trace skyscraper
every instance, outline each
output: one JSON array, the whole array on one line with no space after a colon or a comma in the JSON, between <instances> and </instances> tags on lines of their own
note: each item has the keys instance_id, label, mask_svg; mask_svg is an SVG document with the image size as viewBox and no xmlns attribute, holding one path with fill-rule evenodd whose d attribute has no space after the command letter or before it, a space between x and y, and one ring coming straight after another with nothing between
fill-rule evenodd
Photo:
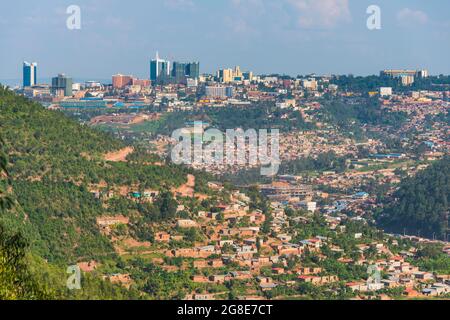
<instances>
[{"instance_id":1,"label":"skyscraper","mask_svg":"<svg viewBox=\"0 0 450 320\"><path fill-rule=\"evenodd\" d=\"M154 82L158 82L162 80L167 79L170 75L170 62L159 58L159 56L158 51L154 60L151 60L150 65L150 79Z\"/></svg>"},{"instance_id":2,"label":"skyscraper","mask_svg":"<svg viewBox=\"0 0 450 320\"><path fill-rule=\"evenodd\" d=\"M234 77L233 78L234 73L232 69L221 69L220 71L219 69L218 75L219 81L225 83L229 83L233 81Z\"/></svg>"},{"instance_id":3,"label":"skyscraper","mask_svg":"<svg viewBox=\"0 0 450 320\"><path fill-rule=\"evenodd\" d=\"M60 74L56 77L52 78L52 93L58 96L72 96L72 88L73 82L72 78L67 78L64 74Z\"/></svg>"},{"instance_id":4,"label":"skyscraper","mask_svg":"<svg viewBox=\"0 0 450 320\"><path fill-rule=\"evenodd\" d=\"M173 63L172 72L172 76L175 83L185 83L186 81L187 70L187 66L185 63L175 62Z\"/></svg>"},{"instance_id":5,"label":"skyscraper","mask_svg":"<svg viewBox=\"0 0 450 320\"><path fill-rule=\"evenodd\" d=\"M177 62L173 62L172 70L171 74L172 78L171 80L179 84L186 84L188 78L193 79L198 79L200 75L199 68L199 63L197 62L187 63Z\"/></svg>"},{"instance_id":6,"label":"skyscraper","mask_svg":"<svg viewBox=\"0 0 450 320\"><path fill-rule=\"evenodd\" d=\"M244 80L250 80L253 76L252 72L247 72L243 73L240 68L239 66L236 66L234 70L232 69L222 69L217 72L217 77L220 82L225 83L236 82L240 82ZM247 77L248 79L245 78Z\"/></svg>"},{"instance_id":7,"label":"skyscraper","mask_svg":"<svg viewBox=\"0 0 450 320\"><path fill-rule=\"evenodd\" d=\"M188 78L197 79L199 78L200 74L200 66L199 62L191 62L193 63L188 63L186 67L186 74Z\"/></svg>"},{"instance_id":8,"label":"skyscraper","mask_svg":"<svg viewBox=\"0 0 450 320\"><path fill-rule=\"evenodd\" d=\"M25 61L23 64L23 87L29 87L33 86L37 84L37 62L31 63Z\"/></svg>"}]
</instances>

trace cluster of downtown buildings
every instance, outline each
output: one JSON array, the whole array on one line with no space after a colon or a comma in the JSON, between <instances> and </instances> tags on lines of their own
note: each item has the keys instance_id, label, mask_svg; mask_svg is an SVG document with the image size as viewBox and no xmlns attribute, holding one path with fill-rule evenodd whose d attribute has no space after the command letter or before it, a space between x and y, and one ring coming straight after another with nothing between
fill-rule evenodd
<instances>
[{"instance_id":1,"label":"cluster of downtown buildings","mask_svg":"<svg viewBox=\"0 0 450 320\"><path fill-rule=\"evenodd\" d=\"M238 66L233 69L221 69L215 75L202 75L200 72L200 62L182 62L176 61L172 62L161 58L157 52L156 57L150 61L149 68L149 79L140 79L132 75L118 74L112 76L112 83L108 84L104 84L97 81L88 81L84 83L75 83L72 78L62 73L52 78L51 84L43 84L38 82L38 64L35 62L31 63L27 62L23 62L23 82L22 93L31 98L41 97L50 98L59 98L76 97L75 93L84 89L95 89L101 88L119 91L131 89L132 92L159 86L161 87L175 85L185 86L190 88L194 88L198 87L200 83L204 84L202 87L204 95L208 97L221 99L232 98L234 91L232 84L237 82L250 81L253 79L253 72L242 72Z\"/></svg>"},{"instance_id":2,"label":"cluster of downtown buildings","mask_svg":"<svg viewBox=\"0 0 450 320\"><path fill-rule=\"evenodd\" d=\"M240 83L246 80L251 81L253 77L253 72L242 72L238 66L233 69L220 69L217 73L215 77L210 75L205 76L200 74L200 62L181 62L175 61L172 63L169 61L161 58L157 52L155 59L150 60L150 75L149 80L144 80L138 79L131 75L118 74L113 76L112 85L114 89L122 90L130 86L141 86L145 87L156 86L182 85L191 88L198 87L200 82L206 84L203 88L203 92L206 97L224 99L233 97L234 89L231 83Z\"/></svg>"},{"instance_id":3,"label":"cluster of downtown buildings","mask_svg":"<svg viewBox=\"0 0 450 320\"><path fill-rule=\"evenodd\" d=\"M149 61L148 79L140 79L132 75L117 74L112 76L112 81L107 84L97 81L89 81L82 83L75 83L72 78L62 74L53 77L50 84L38 84L38 63L23 62L23 83L22 94L30 98L46 103L53 104L62 101L70 106L105 107L114 102L136 102L147 105L156 105L165 97L176 105L178 100L177 92L182 88L187 96L195 97L190 103L191 107L197 105L223 105L231 102L235 104L247 104L251 101L256 101L275 98L278 103L292 105L290 101L277 101L277 94L283 96L286 89L294 86L315 94L320 94L319 89L325 87L320 83L325 83L326 89L335 93L338 89L336 85L326 84L327 77L320 77L313 75L295 79L290 77L270 76L258 76L249 71L244 71L239 67L220 69L214 74L200 74L200 62L189 62L171 61L161 58L157 52L156 57ZM387 77L400 80L403 85L407 86L412 84L416 79L428 77L428 70L385 70L380 73L380 77ZM258 93L259 84L272 88L275 92ZM380 88L381 95L387 96L392 94L391 88Z\"/></svg>"},{"instance_id":4,"label":"cluster of downtown buildings","mask_svg":"<svg viewBox=\"0 0 450 320\"><path fill-rule=\"evenodd\" d=\"M38 70L38 65L36 62L30 63L25 61L23 64L23 89L36 90L56 96L72 96L73 90L73 82L72 78L67 77L63 74L59 74L58 76L52 78L52 83L51 87L46 85L42 85L38 84L37 78Z\"/></svg>"}]
</instances>

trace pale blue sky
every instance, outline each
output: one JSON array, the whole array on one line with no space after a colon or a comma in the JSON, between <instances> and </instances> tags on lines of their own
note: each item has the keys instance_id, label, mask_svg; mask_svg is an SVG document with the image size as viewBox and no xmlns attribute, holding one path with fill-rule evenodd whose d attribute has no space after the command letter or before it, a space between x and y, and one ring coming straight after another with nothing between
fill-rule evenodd
<instances>
[{"instance_id":1,"label":"pale blue sky","mask_svg":"<svg viewBox=\"0 0 450 320\"><path fill-rule=\"evenodd\" d=\"M292 75L312 73L323 74L377 74L382 68L428 68L432 74L450 74L450 1L444 0L211 0L44 0L37 1L20 0L2 0L0 15L0 79L20 79L22 60L39 62L39 78L45 78L63 72L76 78L107 79L114 73L125 73L148 78L148 62L158 49L161 56L173 60L200 60L202 72L213 72L219 68L240 65L242 69L262 73L284 73ZM366 9L371 4L380 5L382 12L382 30L370 32L366 26ZM80 5L82 12L82 30L71 31L66 28L66 8L72 4Z\"/></svg>"}]
</instances>

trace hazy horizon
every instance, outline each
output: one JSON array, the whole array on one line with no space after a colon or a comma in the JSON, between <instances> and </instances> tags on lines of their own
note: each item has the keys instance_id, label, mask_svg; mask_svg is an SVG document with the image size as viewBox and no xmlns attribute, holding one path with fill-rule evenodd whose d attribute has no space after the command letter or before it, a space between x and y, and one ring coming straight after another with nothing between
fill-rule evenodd
<instances>
[{"instance_id":1,"label":"hazy horizon","mask_svg":"<svg viewBox=\"0 0 450 320\"><path fill-rule=\"evenodd\" d=\"M380 70L388 68L428 69L431 74L450 74L450 65L446 62L450 52L450 19L446 14L450 8L450 2L445 3L401 0L393 2L386 0L322 0L318 1L304 0L219 0L214 2L201 0L166 0L146 2L136 0L125 3L114 0L87 0L65 1L45 0L34 3L22 0L4 3L0 16L0 38L5 49L0 52L0 81L21 82L22 61L38 62L38 82L64 72L75 79L103 80L117 73L129 74L148 79L149 62L158 50L161 57L173 61L201 61L201 73L212 73L221 68L239 67L260 74L286 74L292 76L308 74L343 74L366 75L378 74ZM381 9L382 29L370 31L366 26L368 5L377 4ZM68 30L66 8L74 3L81 8L81 30Z\"/></svg>"}]
</instances>

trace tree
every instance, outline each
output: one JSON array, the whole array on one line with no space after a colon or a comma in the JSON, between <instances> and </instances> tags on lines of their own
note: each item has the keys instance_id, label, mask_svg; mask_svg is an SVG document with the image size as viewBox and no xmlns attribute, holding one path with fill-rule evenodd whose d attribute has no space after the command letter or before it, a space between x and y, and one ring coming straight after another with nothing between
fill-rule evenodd
<instances>
[{"instance_id":1,"label":"tree","mask_svg":"<svg viewBox=\"0 0 450 320\"><path fill-rule=\"evenodd\" d=\"M28 270L26 251L28 245L20 234L12 235L7 235L7 231L0 224L0 300L36 300L51 299L52 295L46 290L41 288L41 287Z\"/></svg>"},{"instance_id":2,"label":"tree","mask_svg":"<svg viewBox=\"0 0 450 320\"><path fill-rule=\"evenodd\" d=\"M442 253L442 246L438 245L436 245L430 244L432 245L425 245L421 248L418 251L417 256L420 258L427 258L431 259L439 257Z\"/></svg>"},{"instance_id":3,"label":"tree","mask_svg":"<svg viewBox=\"0 0 450 320\"><path fill-rule=\"evenodd\" d=\"M177 203L173 198L172 194L171 193L167 191L162 193L155 203L158 206L160 210L161 218L166 219L174 218L176 216L177 210Z\"/></svg>"},{"instance_id":4,"label":"tree","mask_svg":"<svg viewBox=\"0 0 450 320\"><path fill-rule=\"evenodd\" d=\"M395 192L392 199L386 198L384 209L377 218L378 223L386 230L401 233L415 234L431 238L446 239L448 234L450 201L450 158L446 157L441 160L436 162L413 177L405 179L400 185L399 189Z\"/></svg>"},{"instance_id":5,"label":"tree","mask_svg":"<svg viewBox=\"0 0 450 320\"><path fill-rule=\"evenodd\" d=\"M9 174L7 168L7 161L8 163L7 157L4 152L3 149L4 141L3 141L0 136L0 180L4 175L7 179L9 185L10 179ZM0 211L3 210L7 210L12 208L13 202L12 198L11 197L7 195L7 190L3 190L3 189L0 183Z\"/></svg>"},{"instance_id":6,"label":"tree","mask_svg":"<svg viewBox=\"0 0 450 320\"><path fill-rule=\"evenodd\" d=\"M45 299L49 299L51 296L39 286L37 282L30 274L27 264L26 252L27 244L23 237L19 234L9 235L6 229L0 224L0 300ZM0 215L11 209L13 204L9 197L0 195ZM6 167L7 161L4 155L0 154L0 174L4 174L8 175Z\"/></svg>"}]
</instances>

